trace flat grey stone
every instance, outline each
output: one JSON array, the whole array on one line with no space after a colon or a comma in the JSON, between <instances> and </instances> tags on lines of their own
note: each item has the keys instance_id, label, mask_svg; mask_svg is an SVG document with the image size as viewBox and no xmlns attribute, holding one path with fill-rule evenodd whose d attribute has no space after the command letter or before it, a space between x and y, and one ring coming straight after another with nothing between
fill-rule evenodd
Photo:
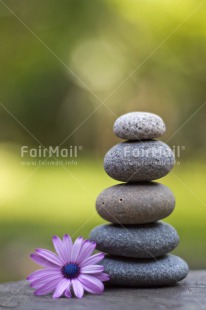
<instances>
[{"instance_id":1,"label":"flat grey stone","mask_svg":"<svg viewBox=\"0 0 206 310\"><path fill-rule=\"evenodd\" d=\"M179 238L177 233L175 229L170 225L166 223L160 222L155 222L155 223L139 225L128 225L123 227L119 225L112 224L100 225L96 227L91 231L90 236L90 240L97 242L97 249L106 253L113 255L121 256L125 257L144 258L152 258L164 255L173 250L177 246L179 242Z\"/></svg>"},{"instance_id":2,"label":"flat grey stone","mask_svg":"<svg viewBox=\"0 0 206 310\"><path fill-rule=\"evenodd\" d=\"M130 112L132 113L128 113L121 116L115 121L113 129L115 135L120 138L128 140L151 139L155 138L160 137L165 133L166 129L165 123L163 122L162 118L157 115L152 113L142 112Z\"/></svg>"},{"instance_id":3,"label":"flat grey stone","mask_svg":"<svg viewBox=\"0 0 206 310\"><path fill-rule=\"evenodd\" d=\"M173 167L175 162L174 155L172 151L164 142L152 140L142 142L138 141L127 141L116 145L109 150L105 156L104 161L104 168L108 175L114 179L125 182L141 182L155 180L160 178L166 175L170 172Z\"/></svg>"},{"instance_id":4,"label":"flat grey stone","mask_svg":"<svg viewBox=\"0 0 206 310\"><path fill-rule=\"evenodd\" d=\"M147 183L141 183L119 184L108 188L101 192L96 201L96 207L97 211L101 217L110 222L120 224L141 224L154 222L164 218L171 214L174 208L175 204L175 199L173 194L171 190L166 186L162 184L155 182L149 182Z\"/></svg>"},{"instance_id":5,"label":"flat grey stone","mask_svg":"<svg viewBox=\"0 0 206 310\"><path fill-rule=\"evenodd\" d=\"M135 259L118 257L106 256L101 263L105 267L105 272L110 275L110 284L123 286L127 287L132 286L149 287L168 286L173 285L177 282L183 279L188 275L189 269L187 263L179 257L169 254L155 259Z\"/></svg>"}]
</instances>

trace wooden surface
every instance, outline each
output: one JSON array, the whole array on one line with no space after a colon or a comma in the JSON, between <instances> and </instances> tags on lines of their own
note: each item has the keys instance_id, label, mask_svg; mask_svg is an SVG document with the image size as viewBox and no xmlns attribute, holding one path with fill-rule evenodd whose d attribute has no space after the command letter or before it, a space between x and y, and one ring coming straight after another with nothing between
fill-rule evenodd
<instances>
[{"instance_id":1,"label":"wooden surface","mask_svg":"<svg viewBox=\"0 0 206 310\"><path fill-rule=\"evenodd\" d=\"M206 309L206 271L191 271L186 279L173 287L167 288L144 289L136 288L129 289L123 288L107 288L102 295L86 295L83 299L79 300L74 298L72 299L61 298L57 300L53 300L51 295L39 297L33 296L33 290L28 285L26 281L0 284L0 309L39 310L60 310L64 309L73 310L93 310L114 310L112 309L122 310L139 309L137 310L162 309L182 309L189 310L198 309L196 310Z\"/></svg>"}]
</instances>

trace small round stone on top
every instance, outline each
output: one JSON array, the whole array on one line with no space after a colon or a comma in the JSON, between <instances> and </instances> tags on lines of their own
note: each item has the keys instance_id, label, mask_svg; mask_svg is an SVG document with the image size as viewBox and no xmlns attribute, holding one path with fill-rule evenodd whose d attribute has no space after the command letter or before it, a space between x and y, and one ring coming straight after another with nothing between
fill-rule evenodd
<instances>
[{"instance_id":1,"label":"small round stone on top","mask_svg":"<svg viewBox=\"0 0 206 310\"><path fill-rule=\"evenodd\" d=\"M152 113L142 112L131 112L121 116L115 121L113 129L115 135L120 138L128 140L151 139L157 138L162 136L165 132L166 131L166 127L164 122L161 117L157 115Z\"/></svg>"}]
</instances>

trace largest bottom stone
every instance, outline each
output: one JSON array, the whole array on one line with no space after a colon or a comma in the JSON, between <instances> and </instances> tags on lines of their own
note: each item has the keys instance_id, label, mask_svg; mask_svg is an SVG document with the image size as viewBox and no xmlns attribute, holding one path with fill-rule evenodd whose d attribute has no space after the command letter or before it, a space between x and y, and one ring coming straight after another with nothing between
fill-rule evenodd
<instances>
[{"instance_id":1,"label":"largest bottom stone","mask_svg":"<svg viewBox=\"0 0 206 310\"><path fill-rule=\"evenodd\" d=\"M102 262L106 273L110 274L110 284L123 286L128 287L128 286L141 287L147 287L170 286L183 279L187 276L189 270L186 262L180 258L173 255L169 254L162 257L155 259L134 259L112 256L106 256Z\"/></svg>"}]
</instances>

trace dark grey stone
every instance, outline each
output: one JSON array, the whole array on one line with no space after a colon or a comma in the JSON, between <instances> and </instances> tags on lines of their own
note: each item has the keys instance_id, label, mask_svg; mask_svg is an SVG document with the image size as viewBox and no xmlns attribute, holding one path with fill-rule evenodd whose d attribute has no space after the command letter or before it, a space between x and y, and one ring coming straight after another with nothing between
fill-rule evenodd
<instances>
[{"instance_id":1,"label":"dark grey stone","mask_svg":"<svg viewBox=\"0 0 206 310\"><path fill-rule=\"evenodd\" d=\"M108 188L101 192L96 201L96 207L97 211L101 217L110 222L120 224L141 224L154 222L164 218L168 216L173 211L175 204L175 199L173 194L171 190L166 186L162 184L154 182L150 182L148 183L141 183L119 184Z\"/></svg>"},{"instance_id":2,"label":"dark grey stone","mask_svg":"<svg viewBox=\"0 0 206 310\"><path fill-rule=\"evenodd\" d=\"M141 182L155 180L160 178L164 176L170 172L173 167L175 162L174 155L172 151L164 142L152 140L142 142L138 141L127 141L116 145L109 150L105 156L104 161L104 168L108 175L114 179L125 182Z\"/></svg>"},{"instance_id":3,"label":"dark grey stone","mask_svg":"<svg viewBox=\"0 0 206 310\"><path fill-rule=\"evenodd\" d=\"M175 229L170 225L166 223L160 222L155 222L155 223L139 225L131 225L123 226L111 224L101 225L96 227L91 231L90 236L90 240L97 242L97 249L106 253L113 255L128 257L141 258L151 258L161 256L173 250L177 246L179 242L179 238L177 233Z\"/></svg>"},{"instance_id":4,"label":"dark grey stone","mask_svg":"<svg viewBox=\"0 0 206 310\"><path fill-rule=\"evenodd\" d=\"M110 284L124 286L126 287L133 286L151 287L166 286L172 285L186 277L189 271L188 264L179 257L169 254L156 259L135 259L118 257L106 256L101 264L104 266L105 270L110 276Z\"/></svg>"},{"instance_id":5,"label":"dark grey stone","mask_svg":"<svg viewBox=\"0 0 206 310\"><path fill-rule=\"evenodd\" d=\"M162 118L157 115L152 113L142 112L131 112L121 116L115 121L113 129L115 135L120 138L128 140L149 139L160 137L165 133L166 129L166 127L162 119Z\"/></svg>"}]
</instances>

